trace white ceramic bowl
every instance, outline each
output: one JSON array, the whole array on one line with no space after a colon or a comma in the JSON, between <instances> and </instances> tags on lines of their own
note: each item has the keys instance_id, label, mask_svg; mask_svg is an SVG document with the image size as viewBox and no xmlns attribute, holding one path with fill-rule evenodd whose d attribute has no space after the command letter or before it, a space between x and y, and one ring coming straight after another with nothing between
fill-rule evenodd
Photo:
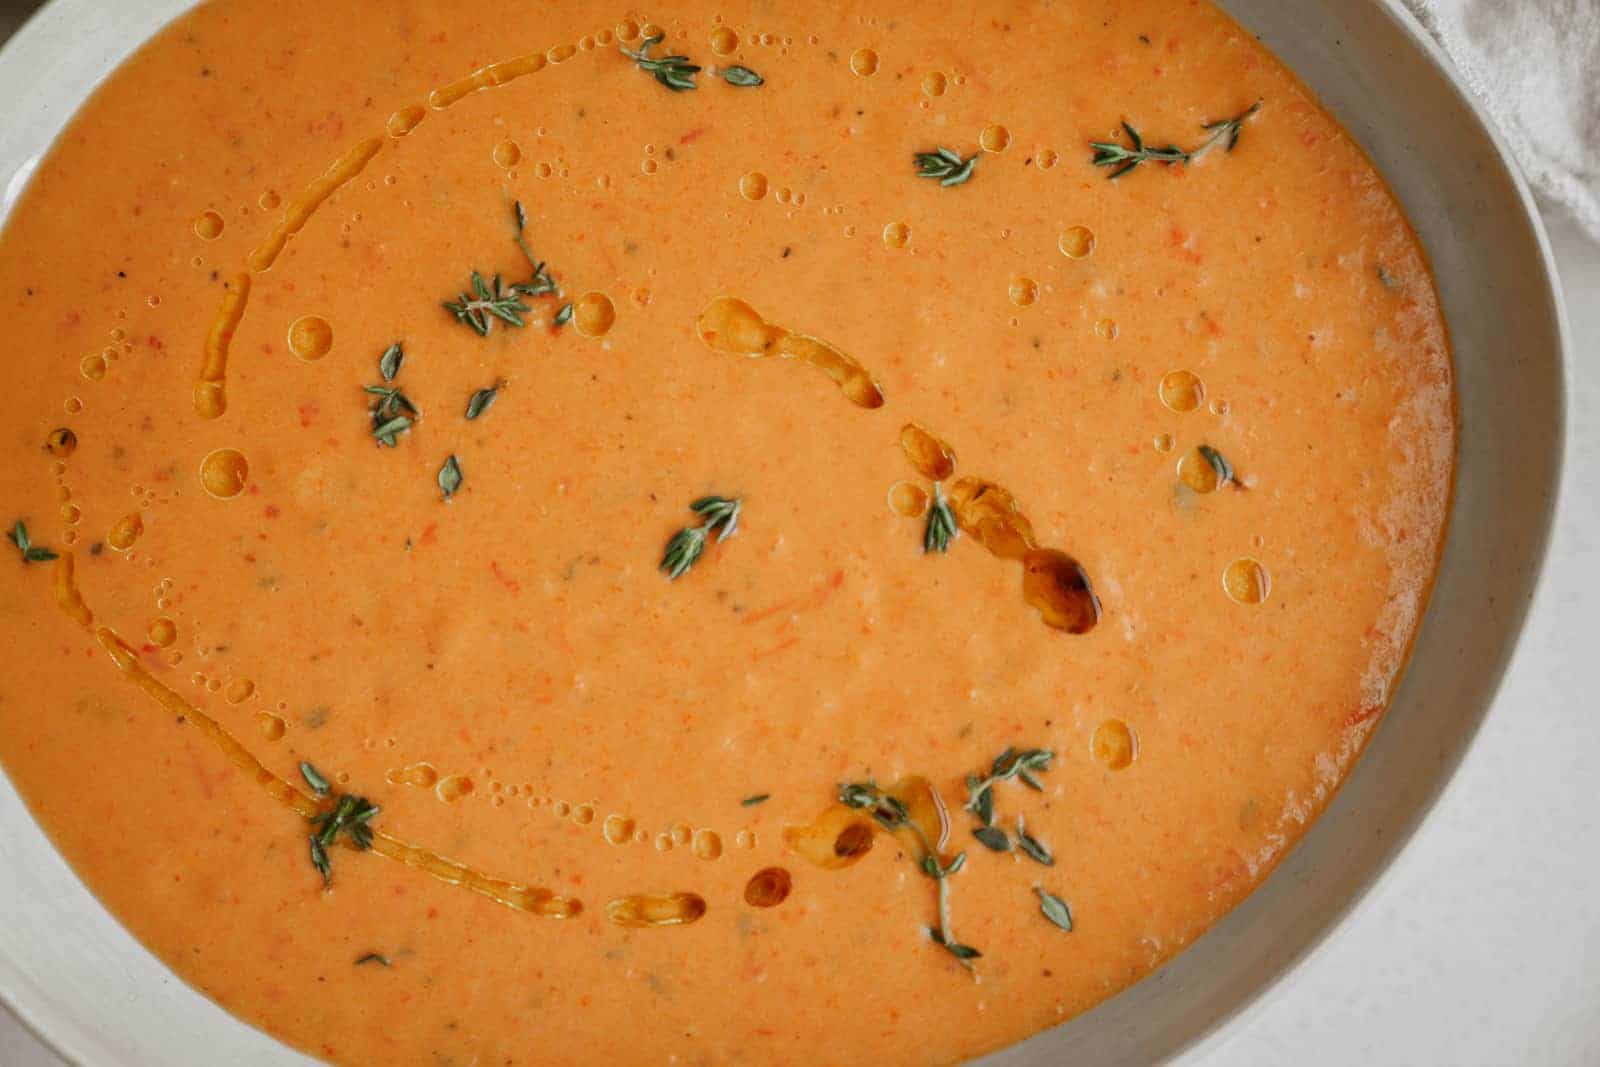
<instances>
[{"instance_id":1,"label":"white ceramic bowl","mask_svg":"<svg viewBox=\"0 0 1600 1067\"><path fill-rule=\"evenodd\" d=\"M1526 189L1483 116L1414 21L1387 0L1223 0L1226 7L1296 71L1369 152L1398 195L1431 257L1455 347L1462 431L1453 518L1438 584L1406 678L1380 730L1329 810L1262 888L1166 968L1087 1014L991 1058L992 1067L1071 1062L1106 1065L1156 1062L1218 1030L1328 935L1404 844L1455 768L1488 708L1521 627L1545 550L1562 448L1564 327L1550 254ZM71 1060L98 1065L278 1065L311 1062L236 1020L175 978L110 917L53 850L8 782L0 790L0 997ZM0 134L1 212L8 213L42 153L103 75L193 0L52 0L0 53L0 98L13 102Z\"/></svg>"}]
</instances>

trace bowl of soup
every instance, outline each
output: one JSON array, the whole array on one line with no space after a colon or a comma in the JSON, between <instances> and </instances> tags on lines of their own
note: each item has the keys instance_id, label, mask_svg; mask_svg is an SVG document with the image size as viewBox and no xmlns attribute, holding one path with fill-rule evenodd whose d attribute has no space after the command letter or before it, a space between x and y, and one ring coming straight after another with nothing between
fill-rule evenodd
<instances>
[{"instance_id":1,"label":"bowl of soup","mask_svg":"<svg viewBox=\"0 0 1600 1067\"><path fill-rule=\"evenodd\" d=\"M1 471L0 853L7 863L0 995L74 1059L130 1063L1052 1062L1161 1060L1217 1029L1333 929L1424 817L1489 707L1539 572L1560 460L1562 325L1546 247L1525 190L1490 129L1409 18L1383 4L1018 3L981 9L733 3L490 11L452 2L52 2L0 55L0 80L24 106L0 137L8 182L0 267L11 348L0 395L15 460Z\"/></svg>"}]
</instances>

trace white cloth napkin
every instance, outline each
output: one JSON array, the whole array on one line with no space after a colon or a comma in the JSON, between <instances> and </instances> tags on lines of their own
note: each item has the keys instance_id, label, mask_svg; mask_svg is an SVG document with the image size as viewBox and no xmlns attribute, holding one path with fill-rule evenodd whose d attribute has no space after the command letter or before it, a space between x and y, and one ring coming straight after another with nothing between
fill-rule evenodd
<instances>
[{"instance_id":1,"label":"white cloth napkin","mask_svg":"<svg viewBox=\"0 0 1600 1067\"><path fill-rule=\"evenodd\" d=\"M1531 186L1546 204L1567 211L1593 239L1600 241L1600 0L1403 0L1456 64L1468 86L1492 114Z\"/></svg>"}]
</instances>

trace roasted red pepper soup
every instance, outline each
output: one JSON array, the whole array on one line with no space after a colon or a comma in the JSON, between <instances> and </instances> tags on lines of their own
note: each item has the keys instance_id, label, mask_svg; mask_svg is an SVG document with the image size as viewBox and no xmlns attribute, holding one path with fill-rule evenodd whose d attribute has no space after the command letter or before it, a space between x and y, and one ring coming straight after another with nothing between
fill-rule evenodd
<instances>
[{"instance_id":1,"label":"roasted red pepper soup","mask_svg":"<svg viewBox=\"0 0 1600 1067\"><path fill-rule=\"evenodd\" d=\"M1257 886L1326 804L1381 719L1425 606L1447 518L1456 432L1449 343L1425 257L1393 196L1352 139L1253 37L1206 3L1090 1L964 5L683 3L661 9L335 0L238 0L202 4L113 74L44 159L0 240L10 357L1 362L0 558L0 760L46 831L104 903L180 976L245 1020L320 1058L344 1064L952 1063L998 1048L1081 1012L1158 967Z\"/></svg>"}]
</instances>

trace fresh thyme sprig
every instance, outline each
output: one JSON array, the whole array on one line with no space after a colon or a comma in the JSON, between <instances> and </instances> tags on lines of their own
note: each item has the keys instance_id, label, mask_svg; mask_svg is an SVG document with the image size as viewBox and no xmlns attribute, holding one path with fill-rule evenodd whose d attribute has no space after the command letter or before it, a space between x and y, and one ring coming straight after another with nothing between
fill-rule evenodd
<instances>
[{"instance_id":1,"label":"fresh thyme sprig","mask_svg":"<svg viewBox=\"0 0 1600 1067\"><path fill-rule=\"evenodd\" d=\"M522 316L533 310L523 299L560 293L560 287L549 273L546 263L534 256L525 239L526 213L519 200L512 205L515 224L514 239L529 264L533 274L528 281L506 285L498 273L487 281L477 269L470 272L468 291L459 292L456 301L446 301L443 305L459 321L473 329L479 336L488 337L495 320L519 328L527 325Z\"/></svg>"},{"instance_id":2,"label":"fresh thyme sprig","mask_svg":"<svg viewBox=\"0 0 1600 1067\"><path fill-rule=\"evenodd\" d=\"M19 519L7 536L17 547L25 564L50 561L58 558L57 553L47 547L34 545L24 522Z\"/></svg>"},{"instance_id":3,"label":"fresh thyme sprig","mask_svg":"<svg viewBox=\"0 0 1600 1067\"><path fill-rule=\"evenodd\" d=\"M315 829L309 836L311 861L323 878L325 886L331 884L331 864L327 850L335 844L340 834L345 834L356 849L364 851L371 848L372 832L369 823L381 811L365 798L341 793L333 798L333 806L310 817L309 821ZM327 796L331 788L329 782L308 762L302 762L300 768L303 777L318 797Z\"/></svg>"},{"instance_id":4,"label":"fresh thyme sprig","mask_svg":"<svg viewBox=\"0 0 1600 1067\"><path fill-rule=\"evenodd\" d=\"M1149 147L1136 129L1126 119L1121 124L1128 137L1131 148L1116 142L1091 141L1090 146L1094 151L1091 163L1095 166L1114 168L1108 177L1113 180L1147 162L1153 162L1165 165L1186 164L1194 161L1220 143L1230 153L1238 143L1243 123L1259 111L1263 103L1259 100L1241 113L1233 117L1202 124L1202 129L1210 131L1210 136L1194 149L1186 151L1171 143L1163 147Z\"/></svg>"},{"instance_id":5,"label":"fresh thyme sprig","mask_svg":"<svg viewBox=\"0 0 1600 1067\"><path fill-rule=\"evenodd\" d=\"M380 374L386 384L365 386L363 391L377 398L369 410L373 435L381 447L396 447L399 435L412 427L420 412L399 387L392 384L404 363L404 352L401 342L396 342L387 348L379 360Z\"/></svg>"},{"instance_id":6,"label":"fresh thyme sprig","mask_svg":"<svg viewBox=\"0 0 1600 1067\"><path fill-rule=\"evenodd\" d=\"M966 862L966 851L958 852L947 864L941 864L938 853L920 826L910 818L907 808L899 799L880 790L876 782L865 782L840 785L839 800L848 807L869 812L880 825L890 832L905 828L912 832L922 849L922 855L918 863L921 871L936 882L938 889L938 927L928 927L929 936L965 966L971 968L971 960L981 957L982 953L975 948L957 941L951 929L949 898L949 878L963 868Z\"/></svg>"},{"instance_id":7,"label":"fresh thyme sprig","mask_svg":"<svg viewBox=\"0 0 1600 1067\"><path fill-rule=\"evenodd\" d=\"M958 535L958 528L952 512L943 494L941 485L935 481L933 497L927 514L923 545L924 553L948 553L950 541Z\"/></svg>"},{"instance_id":8,"label":"fresh thyme sprig","mask_svg":"<svg viewBox=\"0 0 1600 1067\"><path fill-rule=\"evenodd\" d=\"M985 778L969 775L966 780L970 796L964 809L976 813L985 827L992 827L994 822L992 785L1002 781L1019 779L1034 790L1042 790L1042 786L1033 772L1048 770L1055 753L1048 750L1032 749L1020 751L1009 747L992 761L990 774Z\"/></svg>"},{"instance_id":9,"label":"fresh thyme sprig","mask_svg":"<svg viewBox=\"0 0 1600 1067\"><path fill-rule=\"evenodd\" d=\"M978 157L977 153L964 160L956 151L940 146L935 151L914 153L914 160L918 176L938 180L942 186L949 187L965 183L972 177Z\"/></svg>"},{"instance_id":10,"label":"fresh thyme sprig","mask_svg":"<svg viewBox=\"0 0 1600 1067\"><path fill-rule=\"evenodd\" d=\"M715 534L719 544L736 531L743 500L712 495L699 498L690 504L690 509L706 520L702 525L680 529L668 542L659 567L673 581L690 569L701 557L711 534Z\"/></svg>"},{"instance_id":11,"label":"fresh thyme sprig","mask_svg":"<svg viewBox=\"0 0 1600 1067\"><path fill-rule=\"evenodd\" d=\"M702 68L690 62L687 56L675 55L652 57L649 53L658 44L664 40L664 35L659 33L643 39L637 52L619 44L621 52L635 61L640 69L653 75L657 81L674 92L697 89L694 77Z\"/></svg>"}]
</instances>

